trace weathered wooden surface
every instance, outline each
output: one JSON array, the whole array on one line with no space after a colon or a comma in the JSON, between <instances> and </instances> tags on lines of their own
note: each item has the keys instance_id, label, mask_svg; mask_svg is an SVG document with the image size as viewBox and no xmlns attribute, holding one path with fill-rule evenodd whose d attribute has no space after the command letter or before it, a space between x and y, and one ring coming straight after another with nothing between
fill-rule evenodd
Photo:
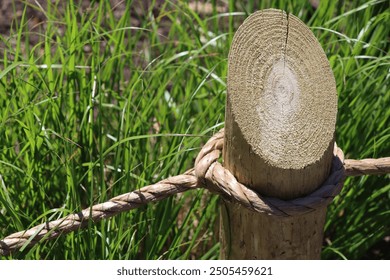
<instances>
[{"instance_id":1,"label":"weathered wooden surface","mask_svg":"<svg viewBox=\"0 0 390 280\"><path fill-rule=\"evenodd\" d=\"M297 18L278 10L271 9L256 12L247 19L235 34L229 54L228 89L225 124L224 164L236 177L238 181L264 195L286 199L290 199L306 195L319 187L329 174L333 155L334 135L337 111L337 95L335 81L326 56L317 40L308 27ZM320 255L326 209L310 213L302 216L282 219L264 215L254 214L238 206L226 203L226 209L222 213L224 223L222 227L222 258L238 259L318 259Z\"/></svg>"},{"instance_id":2,"label":"weathered wooden surface","mask_svg":"<svg viewBox=\"0 0 390 280\"><path fill-rule=\"evenodd\" d=\"M323 229L326 216L326 209L319 211L315 211L308 214L296 217L282 218L260 214L250 211L239 205L225 202L221 215L227 215L230 220L222 224L222 233L223 239L221 250L221 259L319 259L320 257L323 238Z\"/></svg>"}]
</instances>

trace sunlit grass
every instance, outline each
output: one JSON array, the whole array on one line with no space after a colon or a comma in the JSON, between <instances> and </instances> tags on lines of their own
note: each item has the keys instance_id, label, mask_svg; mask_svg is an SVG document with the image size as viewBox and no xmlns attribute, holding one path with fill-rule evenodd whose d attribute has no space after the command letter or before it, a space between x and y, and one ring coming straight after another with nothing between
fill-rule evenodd
<instances>
[{"instance_id":1,"label":"sunlit grass","mask_svg":"<svg viewBox=\"0 0 390 280\"><path fill-rule=\"evenodd\" d=\"M226 90L227 57L232 36L247 15L258 9L274 7L283 9L298 16L311 27L326 52L335 75L339 97L339 111L336 131L338 144L350 158L380 157L390 155L389 29L390 16L386 1L321 1L317 11L306 1L261 1L260 5L254 1L219 3L212 2L210 12L205 14L192 10L187 3L166 1L158 7L154 1L148 7L129 1L120 17L107 1L97 1L91 9L81 10L75 0L60 9L49 1L44 11L46 22L32 31L28 27L29 16L25 11L19 21L14 21L10 37L1 37L0 62L0 129L1 133L0 168L0 238L43 222L59 218L115 196L185 171L192 166L198 150L212 134L223 126ZM42 259L214 259L219 258L218 228L218 197L196 190L93 224L84 229L15 253L11 258ZM329 208L322 258L363 258L390 233L390 176L347 179L343 192ZM377 258L389 258L389 251L383 251ZM38 44L29 44L32 36L38 37ZM38 11L44 7L34 6Z\"/></svg>"}]
</instances>

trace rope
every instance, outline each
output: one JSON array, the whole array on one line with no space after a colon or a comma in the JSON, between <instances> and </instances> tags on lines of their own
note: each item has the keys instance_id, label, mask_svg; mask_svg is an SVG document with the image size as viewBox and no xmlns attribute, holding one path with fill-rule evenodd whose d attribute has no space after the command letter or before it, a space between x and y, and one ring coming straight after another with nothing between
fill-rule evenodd
<instances>
[{"instance_id":1,"label":"rope","mask_svg":"<svg viewBox=\"0 0 390 280\"><path fill-rule=\"evenodd\" d=\"M386 157L378 159L374 159L352 160L354 159L345 160L345 170L346 176L351 176L374 175L381 175L390 173L390 157Z\"/></svg>"},{"instance_id":2,"label":"rope","mask_svg":"<svg viewBox=\"0 0 390 280\"><path fill-rule=\"evenodd\" d=\"M95 222L117 215L122 212L134 209L151 202L157 202L173 195L193 189L204 187L213 193L218 194L226 200L238 203L255 212L282 217L288 217L305 214L328 205L341 190L345 176L355 176L390 173L390 158L357 160L344 160L343 152L335 145L334 154L331 173L326 181L316 190L307 196L286 201L275 198L262 196L238 182L233 175L218 162L223 147L224 133L223 128L205 144L199 153L195 161L195 167L178 176L171 177L154 184L146 186L138 190L117 196L104 203L98 204L79 212L54 221L44 223L26 230L9 235L0 241L0 255L7 255L26 246L31 246L43 240L54 239L60 235L75 231L86 226L90 221Z\"/></svg>"}]
</instances>

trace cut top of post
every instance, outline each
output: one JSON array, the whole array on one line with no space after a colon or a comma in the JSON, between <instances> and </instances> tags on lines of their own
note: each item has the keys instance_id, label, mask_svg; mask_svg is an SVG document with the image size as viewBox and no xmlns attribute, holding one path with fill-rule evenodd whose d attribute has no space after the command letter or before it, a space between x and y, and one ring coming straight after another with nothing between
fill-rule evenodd
<instances>
[{"instance_id":1,"label":"cut top of post","mask_svg":"<svg viewBox=\"0 0 390 280\"><path fill-rule=\"evenodd\" d=\"M228 92L226 114L225 165L237 175L239 181L250 186L264 194L285 198L290 198L305 194L315 189L328 176L332 156L337 110L337 94L335 80L326 56L320 44L308 27L296 17L279 10L270 9L256 12L246 19L234 36L229 55L228 72ZM309 178L300 171L309 169L315 172L311 175L318 178ZM237 145L237 141L241 142L238 147L232 147Z\"/></svg>"}]
</instances>

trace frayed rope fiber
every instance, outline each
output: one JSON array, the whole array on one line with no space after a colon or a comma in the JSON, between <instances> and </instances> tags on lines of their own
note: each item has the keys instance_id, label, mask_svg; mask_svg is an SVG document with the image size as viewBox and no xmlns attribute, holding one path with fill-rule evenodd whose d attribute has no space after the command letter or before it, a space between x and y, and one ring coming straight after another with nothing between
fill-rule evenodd
<instances>
[{"instance_id":1,"label":"frayed rope fiber","mask_svg":"<svg viewBox=\"0 0 390 280\"><path fill-rule=\"evenodd\" d=\"M8 255L15 251L35 244L43 240L54 239L60 235L75 231L85 226L91 221L96 222L139 207L151 202L157 202L173 195L197 188L205 188L213 193L218 194L228 201L238 203L255 212L282 217L289 217L304 214L326 206L331 203L334 197L340 193L346 176L354 176L390 173L390 158L357 160L344 160L343 152L335 145L331 172L328 178L318 189L304 197L288 200L283 200L276 198L263 196L239 183L233 175L218 162L223 147L224 135L223 129L211 137L203 147L197 157L193 168L180 175L168 178L152 185L146 186L138 190L117 196L104 203L98 204L79 212L54 221L47 222L26 230L9 235L0 241L0 255Z\"/></svg>"}]
</instances>

